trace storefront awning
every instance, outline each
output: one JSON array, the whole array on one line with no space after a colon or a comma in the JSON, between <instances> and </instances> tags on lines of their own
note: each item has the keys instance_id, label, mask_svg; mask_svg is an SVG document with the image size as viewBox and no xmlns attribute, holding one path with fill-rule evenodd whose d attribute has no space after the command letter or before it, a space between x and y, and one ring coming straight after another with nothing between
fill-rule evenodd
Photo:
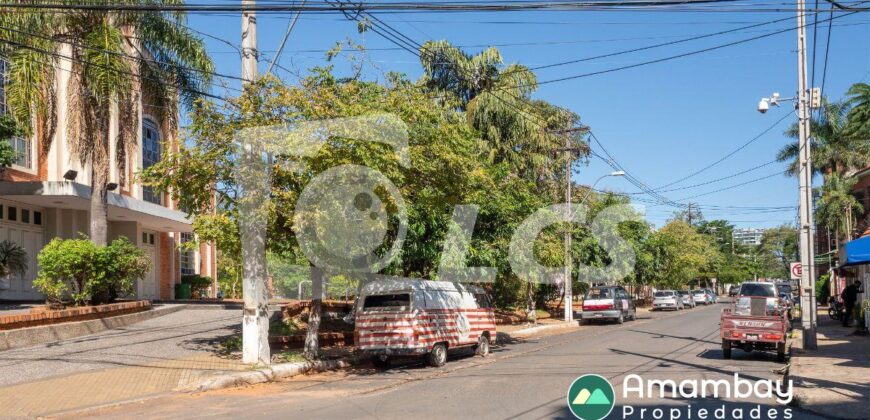
<instances>
[{"instance_id":1,"label":"storefront awning","mask_svg":"<svg viewBox=\"0 0 870 420\"><path fill-rule=\"evenodd\" d=\"M859 265L866 264L870 264L870 236L866 236L846 243L841 252L840 259L840 267Z\"/></svg>"}]
</instances>

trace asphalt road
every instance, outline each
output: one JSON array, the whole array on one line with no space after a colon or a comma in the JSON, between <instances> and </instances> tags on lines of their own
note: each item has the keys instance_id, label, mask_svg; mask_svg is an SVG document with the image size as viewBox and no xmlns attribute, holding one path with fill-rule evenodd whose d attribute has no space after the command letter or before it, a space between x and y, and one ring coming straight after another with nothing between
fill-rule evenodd
<instances>
[{"instance_id":1,"label":"asphalt road","mask_svg":"<svg viewBox=\"0 0 870 420\"><path fill-rule=\"evenodd\" d=\"M570 333L521 342L504 343L486 358L457 353L444 368L436 369L417 363L404 363L384 372L368 367L295 378L283 382L193 395L175 395L85 414L88 418L149 417L193 418L212 417L261 417L343 419L374 418L452 418L511 419L574 418L567 408L566 393L572 381L580 375L594 373L605 377L614 385L617 402L609 418L659 419L663 418L702 419L698 409L708 409L707 418L717 418L715 410L724 409L724 418L739 418L734 409L742 410L742 418L817 418L798 409L779 404L772 398L695 398L671 397L671 386L654 387L655 394L664 390L667 396L623 396L623 381L626 375L637 374L645 380L723 379L733 383L735 371L747 380L781 380L780 370L786 365L775 362L775 354L735 350L733 360L723 360L718 335L720 304L677 312L640 313L639 320L619 325L590 325Z\"/></svg>"}]
</instances>

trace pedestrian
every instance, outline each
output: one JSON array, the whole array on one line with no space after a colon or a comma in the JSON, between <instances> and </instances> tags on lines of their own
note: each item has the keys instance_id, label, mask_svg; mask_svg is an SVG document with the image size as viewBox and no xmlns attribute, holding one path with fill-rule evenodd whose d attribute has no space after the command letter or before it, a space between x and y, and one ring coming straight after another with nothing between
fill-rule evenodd
<instances>
[{"instance_id":1,"label":"pedestrian","mask_svg":"<svg viewBox=\"0 0 870 420\"><path fill-rule=\"evenodd\" d=\"M856 282L846 287L843 291L841 295L845 309L842 320L842 325L846 327L850 326L855 305L857 301L859 289L861 285L861 281L856 281Z\"/></svg>"}]
</instances>

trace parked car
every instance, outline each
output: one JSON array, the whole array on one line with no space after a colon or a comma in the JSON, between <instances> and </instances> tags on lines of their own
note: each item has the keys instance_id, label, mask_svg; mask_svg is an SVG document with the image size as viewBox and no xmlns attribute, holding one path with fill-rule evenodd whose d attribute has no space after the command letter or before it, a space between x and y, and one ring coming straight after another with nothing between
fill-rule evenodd
<instances>
[{"instance_id":1,"label":"parked car","mask_svg":"<svg viewBox=\"0 0 870 420\"><path fill-rule=\"evenodd\" d=\"M478 355L485 356L496 339L495 317L489 296L481 288L461 283L395 278L373 281L362 288L356 309L354 338L357 347L362 353L371 356L376 367L388 367L393 356L425 356L431 366L443 366L447 360L447 351L459 348L473 348Z\"/></svg>"},{"instance_id":2,"label":"parked car","mask_svg":"<svg viewBox=\"0 0 870 420\"><path fill-rule=\"evenodd\" d=\"M580 316L580 322L585 323L592 320L611 320L621 324L627 319L632 320L636 320L636 306L626 290L620 286L597 286L591 288L585 295Z\"/></svg>"},{"instance_id":3,"label":"parked car","mask_svg":"<svg viewBox=\"0 0 870 420\"><path fill-rule=\"evenodd\" d=\"M684 307L691 308L695 308L696 304L692 295L690 291L686 290L677 291L682 301Z\"/></svg>"},{"instance_id":4,"label":"parked car","mask_svg":"<svg viewBox=\"0 0 870 420\"><path fill-rule=\"evenodd\" d=\"M712 304L718 303L718 295L715 290L711 289L707 288L709 289L704 289L708 295L709 303Z\"/></svg>"},{"instance_id":5,"label":"parked car","mask_svg":"<svg viewBox=\"0 0 870 420\"><path fill-rule=\"evenodd\" d=\"M708 305L710 301L710 298L706 291L701 289L697 289L692 291L693 300L697 304L701 304Z\"/></svg>"},{"instance_id":6,"label":"parked car","mask_svg":"<svg viewBox=\"0 0 870 420\"><path fill-rule=\"evenodd\" d=\"M675 291L671 290L655 291L652 310L664 310L662 309L680 310L684 309L683 301L679 294Z\"/></svg>"},{"instance_id":7,"label":"parked car","mask_svg":"<svg viewBox=\"0 0 870 420\"><path fill-rule=\"evenodd\" d=\"M732 285L729 290L729 294L728 292L729 297L734 297L738 294L740 287L739 285Z\"/></svg>"}]
</instances>

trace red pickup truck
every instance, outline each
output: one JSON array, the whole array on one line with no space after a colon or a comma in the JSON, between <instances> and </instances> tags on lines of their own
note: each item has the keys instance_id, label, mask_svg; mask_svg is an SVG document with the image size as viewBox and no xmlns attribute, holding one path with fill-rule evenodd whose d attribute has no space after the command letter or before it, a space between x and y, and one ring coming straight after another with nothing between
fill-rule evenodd
<instances>
[{"instance_id":1,"label":"red pickup truck","mask_svg":"<svg viewBox=\"0 0 870 420\"><path fill-rule=\"evenodd\" d=\"M727 359L731 358L731 352L734 347L740 348L747 352L755 350L764 350L771 351L775 349L777 353L777 361L781 362L785 360L785 354L788 326L787 310L781 305L775 285L771 283L750 282L743 284L731 307L723 310L720 322L720 336L722 340L723 357Z\"/></svg>"}]
</instances>

